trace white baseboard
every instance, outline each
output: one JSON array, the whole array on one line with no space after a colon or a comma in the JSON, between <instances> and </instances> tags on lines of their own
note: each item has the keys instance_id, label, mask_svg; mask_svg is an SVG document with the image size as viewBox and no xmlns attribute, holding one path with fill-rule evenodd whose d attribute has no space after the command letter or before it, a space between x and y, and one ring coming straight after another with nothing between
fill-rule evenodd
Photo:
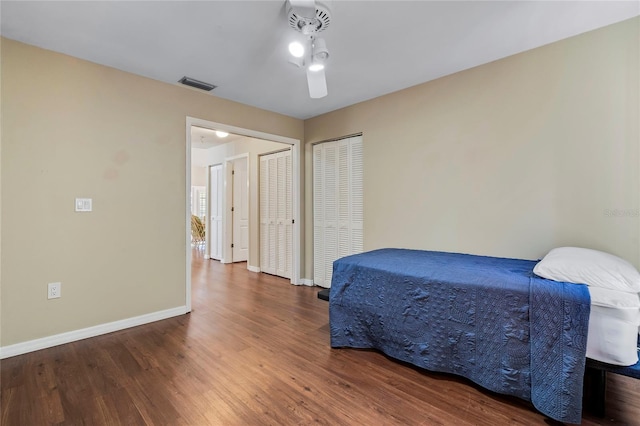
<instances>
[{"instance_id":1,"label":"white baseboard","mask_svg":"<svg viewBox=\"0 0 640 426\"><path fill-rule=\"evenodd\" d=\"M314 284L313 279L300 278L300 285L313 286L314 286Z\"/></svg>"},{"instance_id":2,"label":"white baseboard","mask_svg":"<svg viewBox=\"0 0 640 426\"><path fill-rule=\"evenodd\" d=\"M46 337L2 347L0 347L0 359L6 358L76 341L109 333L177 316L184 314L188 312L186 306L182 306L126 319L103 324Z\"/></svg>"},{"instance_id":3,"label":"white baseboard","mask_svg":"<svg viewBox=\"0 0 640 426\"><path fill-rule=\"evenodd\" d=\"M253 265L248 265L247 268L249 271L258 273L262 271L261 270L259 267L251 266Z\"/></svg>"}]
</instances>

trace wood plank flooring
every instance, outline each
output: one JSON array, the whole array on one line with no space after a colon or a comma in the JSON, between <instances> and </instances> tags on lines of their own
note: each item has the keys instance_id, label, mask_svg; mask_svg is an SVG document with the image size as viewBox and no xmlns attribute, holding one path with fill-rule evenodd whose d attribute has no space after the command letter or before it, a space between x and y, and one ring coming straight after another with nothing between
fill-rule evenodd
<instances>
[{"instance_id":1,"label":"wood plank flooring","mask_svg":"<svg viewBox=\"0 0 640 426\"><path fill-rule=\"evenodd\" d=\"M90 339L6 359L1 362L1 425L257 425L321 424L332 425L540 425L558 424L539 413L527 402L485 391L467 380L450 375L427 372L390 359L376 351L329 348L328 303L317 298L317 288L293 286L283 279L247 271L246 264L222 265L218 262L204 259L194 250L193 275L193 313L186 315ZM640 425L640 381L616 375L608 375L607 417L600 419L585 413L582 425L614 424Z\"/></svg>"}]
</instances>

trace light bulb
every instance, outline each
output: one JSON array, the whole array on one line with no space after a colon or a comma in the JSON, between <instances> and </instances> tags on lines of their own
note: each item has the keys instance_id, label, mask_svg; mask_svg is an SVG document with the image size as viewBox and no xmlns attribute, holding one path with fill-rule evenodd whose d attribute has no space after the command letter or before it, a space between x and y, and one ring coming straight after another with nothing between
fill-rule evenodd
<instances>
[{"instance_id":1,"label":"light bulb","mask_svg":"<svg viewBox=\"0 0 640 426\"><path fill-rule=\"evenodd\" d=\"M316 72L324 69L324 65L320 63L313 63L309 66L309 70L313 72Z\"/></svg>"},{"instance_id":2,"label":"light bulb","mask_svg":"<svg viewBox=\"0 0 640 426\"><path fill-rule=\"evenodd\" d=\"M228 136L229 134L228 132L216 130L215 132L216 136L220 138L224 138Z\"/></svg>"},{"instance_id":3,"label":"light bulb","mask_svg":"<svg viewBox=\"0 0 640 426\"><path fill-rule=\"evenodd\" d=\"M299 58L303 56L304 54L304 47L300 42L295 41L291 43L290 43L288 47L290 52L293 57Z\"/></svg>"},{"instance_id":4,"label":"light bulb","mask_svg":"<svg viewBox=\"0 0 640 426\"><path fill-rule=\"evenodd\" d=\"M326 45L326 41L322 38L316 38L313 44L313 59L321 62L325 62L329 56L329 52Z\"/></svg>"}]
</instances>

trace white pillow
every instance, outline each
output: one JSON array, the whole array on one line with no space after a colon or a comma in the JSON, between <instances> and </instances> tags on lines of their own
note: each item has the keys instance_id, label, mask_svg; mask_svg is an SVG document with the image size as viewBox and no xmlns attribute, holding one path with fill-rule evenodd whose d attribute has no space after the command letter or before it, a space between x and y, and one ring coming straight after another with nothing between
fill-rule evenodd
<instances>
[{"instance_id":1,"label":"white pillow","mask_svg":"<svg viewBox=\"0 0 640 426\"><path fill-rule=\"evenodd\" d=\"M640 292L640 274L633 265L623 259L607 253L589 249L572 247L562 247L551 250L534 268L533 272L541 277L557 281L587 284L588 286L606 288L614 290L635 293Z\"/></svg>"}]
</instances>

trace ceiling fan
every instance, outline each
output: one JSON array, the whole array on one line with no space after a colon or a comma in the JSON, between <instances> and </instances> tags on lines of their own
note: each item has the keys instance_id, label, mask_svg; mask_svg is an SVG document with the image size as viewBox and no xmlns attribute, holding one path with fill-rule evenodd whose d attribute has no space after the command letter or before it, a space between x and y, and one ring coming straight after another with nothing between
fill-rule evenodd
<instances>
[{"instance_id":1,"label":"ceiling fan","mask_svg":"<svg viewBox=\"0 0 640 426\"><path fill-rule=\"evenodd\" d=\"M310 98L322 98L328 94L324 67L329 55L325 40L316 35L324 30L330 25L330 12L326 6L313 0L287 0L288 6L288 22L291 27L304 36L303 42L298 40L289 44L289 50L292 56L289 62L301 68L306 68L308 86Z\"/></svg>"}]
</instances>

